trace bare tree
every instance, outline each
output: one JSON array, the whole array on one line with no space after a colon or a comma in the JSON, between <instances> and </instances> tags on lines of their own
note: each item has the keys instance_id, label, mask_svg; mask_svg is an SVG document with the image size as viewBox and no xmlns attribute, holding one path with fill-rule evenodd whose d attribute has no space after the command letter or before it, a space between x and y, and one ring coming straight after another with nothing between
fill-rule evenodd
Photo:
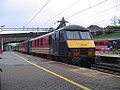
<instances>
[{"instance_id":1,"label":"bare tree","mask_svg":"<svg viewBox=\"0 0 120 90\"><path fill-rule=\"evenodd\" d=\"M116 26L118 24L120 24L120 19L117 18L117 16L114 16L111 20L113 25Z\"/></svg>"}]
</instances>

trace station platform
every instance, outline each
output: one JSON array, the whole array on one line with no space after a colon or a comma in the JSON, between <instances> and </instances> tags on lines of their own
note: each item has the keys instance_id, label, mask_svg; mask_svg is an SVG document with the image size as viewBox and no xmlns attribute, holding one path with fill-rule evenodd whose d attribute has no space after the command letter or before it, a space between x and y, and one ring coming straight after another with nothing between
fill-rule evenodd
<instances>
[{"instance_id":1,"label":"station platform","mask_svg":"<svg viewBox=\"0 0 120 90\"><path fill-rule=\"evenodd\" d=\"M63 63L42 58L24 54L16 52L4 52L3 55L0 56L2 59L0 59L0 65L3 71L1 74L1 90L120 90L120 76L109 74L105 73L90 69L84 68L78 66L70 65Z\"/></svg>"}]
</instances>

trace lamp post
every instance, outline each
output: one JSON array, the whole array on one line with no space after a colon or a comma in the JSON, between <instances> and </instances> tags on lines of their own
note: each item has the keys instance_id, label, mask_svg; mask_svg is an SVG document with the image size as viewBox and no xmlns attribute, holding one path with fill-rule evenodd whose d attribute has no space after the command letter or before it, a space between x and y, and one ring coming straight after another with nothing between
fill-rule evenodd
<instances>
[{"instance_id":1,"label":"lamp post","mask_svg":"<svg viewBox=\"0 0 120 90\"><path fill-rule=\"evenodd\" d=\"M1 42L0 48L1 48L0 52L2 55L3 47L3 39L1 35L0 36L0 44ZM4 30L1 28L5 27L5 25L1 25L0 28L1 26L0 30L1 29L0 33Z\"/></svg>"},{"instance_id":2,"label":"lamp post","mask_svg":"<svg viewBox=\"0 0 120 90\"><path fill-rule=\"evenodd\" d=\"M4 25L2 25L0 26L1 28L0 27L1 31L0 32L4 31L3 30L2 28L6 26Z\"/></svg>"},{"instance_id":3,"label":"lamp post","mask_svg":"<svg viewBox=\"0 0 120 90\"><path fill-rule=\"evenodd\" d=\"M5 25L1 25L1 27L5 27Z\"/></svg>"}]
</instances>

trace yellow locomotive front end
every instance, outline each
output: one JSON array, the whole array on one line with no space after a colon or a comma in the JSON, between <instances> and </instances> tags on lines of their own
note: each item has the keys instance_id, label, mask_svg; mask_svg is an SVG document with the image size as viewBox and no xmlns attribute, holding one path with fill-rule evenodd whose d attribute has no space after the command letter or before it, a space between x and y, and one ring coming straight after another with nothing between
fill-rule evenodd
<instances>
[{"instance_id":1,"label":"yellow locomotive front end","mask_svg":"<svg viewBox=\"0 0 120 90\"><path fill-rule=\"evenodd\" d=\"M95 54L95 48L94 41L92 40L67 40L68 48L69 48L68 52L68 56L94 56Z\"/></svg>"},{"instance_id":2,"label":"yellow locomotive front end","mask_svg":"<svg viewBox=\"0 0 120 90\"><path fill-rule=\"evenodd\" d=\"M72 63L74 63L74 62L83 66L87 66L89 67L93 64L95 63L95 46L94 41L90 32L85 28L78 26L80 27L76 26L73 26L73 28L68 28L63 30L65 30L66 41L68 50L67 48L67 56L72 59Z\"/></svg>"}]
</instances>

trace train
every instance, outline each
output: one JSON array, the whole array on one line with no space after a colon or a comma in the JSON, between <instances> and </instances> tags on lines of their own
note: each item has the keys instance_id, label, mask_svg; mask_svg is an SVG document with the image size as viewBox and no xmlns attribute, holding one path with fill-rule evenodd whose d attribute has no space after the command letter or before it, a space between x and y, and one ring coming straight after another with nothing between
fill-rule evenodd
<instances>
[{"instance_id":1,"label":"train","mask_svg":"<svg viewBox=\"0 0 120 90\"><path fill-rule=\"evenodd\" d=\"M50 58L55 59L62 62L76 64L81 66L90 67L95 63L95 46L93 38L89 30L81 26L77 25L68 25L70 26L66 26L57 30L55 30L44 35L33 38L20 43L16 46L16 50L22 52L29 54L36 54L40 56Z\"/></svg>"},{"instance_id":2,"label":"train","mask_svg":"<svg viewBox=\"0 0 120 90\"><path fill-rule=\"evenodd\" d=\"M96 40L94 41L95 43L96 49L97 51L102 50L109 50L110 48L108 46L108 40Z\"/></svg>"},{"instance_id":3,"label":"train","mask_svg":"<svg viewBox=\"0 0 120 90\"><path fill-rule=\"evenodd\" d=\"M112 39L107 39L101 40L103 39L98 40L100 39L94 41L96 48L97 51L103 50L107 50L112 51L116 49L116 50L120 49L120 39L118 38L114 38Z\"/></svg>"}]
</instances>

